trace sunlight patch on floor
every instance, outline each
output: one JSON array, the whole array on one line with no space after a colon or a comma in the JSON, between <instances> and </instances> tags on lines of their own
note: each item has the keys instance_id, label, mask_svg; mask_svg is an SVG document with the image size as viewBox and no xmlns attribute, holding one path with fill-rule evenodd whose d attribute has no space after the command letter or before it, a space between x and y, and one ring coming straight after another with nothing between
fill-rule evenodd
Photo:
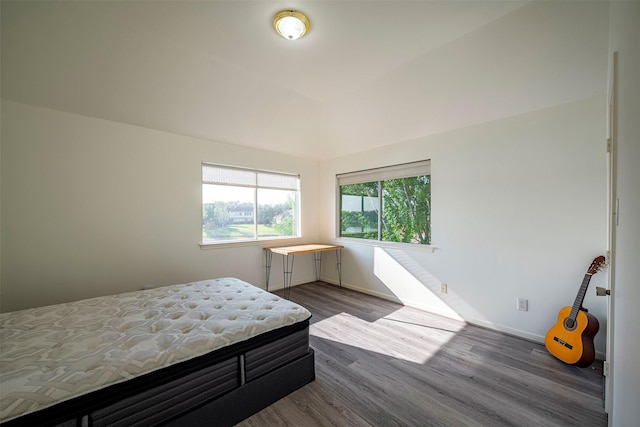
<instances>
[{"instance_id":1,"label":"sunlight patch on floor","mask_svg":"<svg viewBox=\"0 0 640 427\"><path fill-rule=\"evenodd\" d=\"M371 322L343 312L326 319L317 322L311 325L311 335L319 338L328 340L359 349L384 355L393 358L420 364L424 364L455 336L458 331L465 326L461 322L459 328L452 329L450 325L446 326L437 322L416 317L415 310L408 316L404 314L402 308L395 312L379 318ZM389 338L396 335L389 332L400 328L404 329L404 333L412 339ZM349 351L348 347L345 351Z\"/></svg>"}]
</instances>

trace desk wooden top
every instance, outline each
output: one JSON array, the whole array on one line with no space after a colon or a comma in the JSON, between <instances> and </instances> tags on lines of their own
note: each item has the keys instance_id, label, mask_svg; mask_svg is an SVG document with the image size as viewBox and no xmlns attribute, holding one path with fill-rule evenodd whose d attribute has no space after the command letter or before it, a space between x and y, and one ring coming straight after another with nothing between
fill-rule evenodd
<instances>
[{"instance_id":1,"label":"desk wooden top","mask_svg":"<svg viewBox=\"0 0 640 427\"><path fill-rule=\"evenodd\" d=\"M273 247L263 248L265 250L284 255L291 255L308 253L325 251L341 249L345 247L340 245L316 244L306 244L302 245L298 245L282 247Z\"/></svg>"}]
</instances>

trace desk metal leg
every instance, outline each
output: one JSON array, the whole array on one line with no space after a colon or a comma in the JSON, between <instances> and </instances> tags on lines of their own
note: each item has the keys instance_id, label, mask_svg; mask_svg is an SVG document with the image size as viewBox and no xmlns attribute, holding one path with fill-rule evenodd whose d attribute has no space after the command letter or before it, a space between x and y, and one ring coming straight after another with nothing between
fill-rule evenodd
<instances>
[{"instance_id":1,"label":"desk metal leg","mask_svg":"<svg viewBox=\"0 0 640 427\"><path fill-rule=\"evenodd\" d=\"M315 252L313 253L314 257L314 262L315 272L316 282L319 282L320 280L321 269L322 255L323 252Z\"/></svg>"},{"instance_id":2,"label":"desk metal leg","mask_svg":"<svg viewBox=\"0 0 640 427\"><path fill-rule=\"evenodd\" d=\"M289 299L293 269L295 255L284 255L283 258L283 265L284 287L284 294L286 299ZM289 263L289 259L292 261Z\"/></svg>"},{"instance_id":3,"label":"desk metal leg","mask_svg":"<svg viewBox=\"0 0 640 427\"><path fill-rule=\"evenodd\" d=\"M268 292L269 288L269 283L271 267L273 252L269 251L265 251L266 259L266 289Z\"/></svg>"},{"instance_id":4,"label":"desk metal leg","mask_svg":"<svg viewBox=\"0 0 640 427\"><path fill-rule=\"evenodd\" d=\"M340 288L342 288L342 283L341 260L342 250L337 248L336 253L337 265L337 269L339 281Z\"/></svg>"}]
</instances>

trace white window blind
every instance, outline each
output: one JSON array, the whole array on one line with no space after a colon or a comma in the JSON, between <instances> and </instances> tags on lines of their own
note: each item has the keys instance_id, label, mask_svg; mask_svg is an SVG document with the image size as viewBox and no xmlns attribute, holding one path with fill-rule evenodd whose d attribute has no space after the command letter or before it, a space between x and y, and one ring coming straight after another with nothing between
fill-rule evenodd
<instances>
[{"instance_id":1,"label":"white window blind","mask_svg":"<svg viewBox=\"0 0 640 427\"><path fill-rule=\"evenodd\" d=\"M204 184L228 185L252 187L271 189L291 190L298 191L299 175L245 169L233 167L209 164L202 163L202 180Z\"/></svg>"},{"instance_id":2,"label":"white window blind","mask_svg":"<svg viewBox=\"0 0 640 427\"><path fill-rule=\"evenodd\" d=\"M431 175L430 164L430 160L415 162L379 168L341 174L336 175L339 186L353 184L379 181L427 175Z\"/></svg>"}]
</instances>

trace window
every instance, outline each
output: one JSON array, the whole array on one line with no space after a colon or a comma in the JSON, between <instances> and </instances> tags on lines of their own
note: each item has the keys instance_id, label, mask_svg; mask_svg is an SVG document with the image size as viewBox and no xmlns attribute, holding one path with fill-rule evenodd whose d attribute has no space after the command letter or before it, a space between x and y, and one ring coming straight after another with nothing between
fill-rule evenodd
<instances>
[{"instance_id":1,"label":"window","mask_svg":"<svg viewBox=\"0 0 640 427\"><path fill-rule=\"evenodd\" d=\"M203 244L221 243L280 238L299 237L299 175L248 169L202 163L202 238Z\"/></svg>"},{"instance_id":2,"label":"window","mask_svg":"<svg viewBox=\"0 0 640 427\"><path fill-rule=\"evenodd\" d=\"M339 236L391 242L400 242L427 245L431 245L431 183L430 160L412 163L337 175L337 183L339 191Z\"/></svg>"}]
</instances>

